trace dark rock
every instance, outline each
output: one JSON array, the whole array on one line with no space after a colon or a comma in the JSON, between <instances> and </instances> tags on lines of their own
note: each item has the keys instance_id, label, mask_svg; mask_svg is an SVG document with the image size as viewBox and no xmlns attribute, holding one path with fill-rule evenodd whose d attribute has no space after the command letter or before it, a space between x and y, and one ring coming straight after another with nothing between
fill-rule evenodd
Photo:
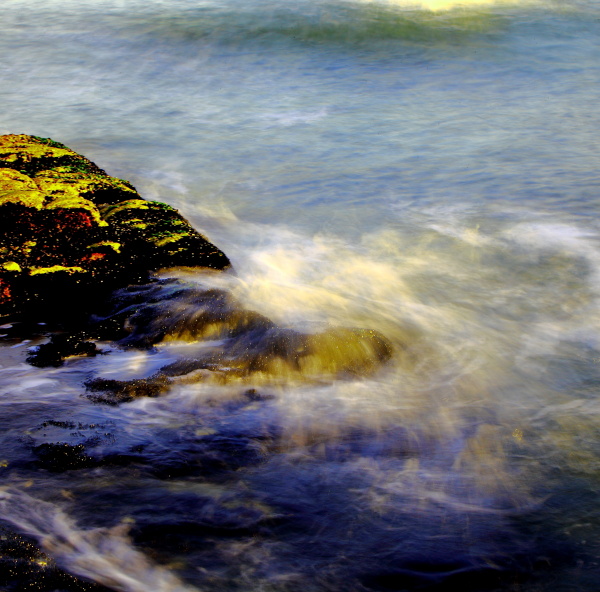
<instances>
[{"instance_id":1,"label":"dark rock","mask_svg":"<svg viewBox=\"0 0 600 592\"><path fill-rule=\"evenodd\" d=\"M268 393L264 393L258 392L256 388L247 389L243 394L248 400L253 402L262 401L266 401L275 399L275 395Z\"/></svg>"},{"instance_id":2,"label":"dark rock","mask_svg":"<svg viewBox=\"0 0 600 592\"><path fill-rule=\"evenodd\" d=\"M61 144L48 139L24 135L0 135L0 315L22 313L73 317L79 312L83 316L116 288L147 279L150 272L167 267L188 266L224 269L230 266L228 258L190 225L176 210L166 204L144 200L129 182L109 176L92 162Z\"/></svg>"},{"instance_id":3,"label":"dark rock","mask_svg":"<svg viewBox=\"0 0 600 592\"><path fill-rule=\"evenodd\" d=\"M118 341L121 347L147 348L166 339L189 340L207 339L214 340L235 337L251 331L263 331L275 327L274 323L261 314L243 309L235 299L226 291L213 289L206 290L173 278L116 291L112 299L112 311L104 317L97 317L99 331L104 335L110 332L110 338Z\"/></svg>"},{"instance_id":4,"label":"dark rock","mask_svg":"<svg viewBox=\"0 0 600 592\"><path fill-rule=\"evenodd\" d=\"M58 590L66 592L110 592L108 588L81 578L76 577L60 569L51 557L42 552L29 538L20 535L7 528L0 526L0 589L6 592L19 592L27 590L33 592L54 592Z\"/></svg>"},{"instance_id":5,"label":"dark rock","mask_svg":"<svg viewBox=\"0 0 600 592\"><path fill-rule=\"evenodd\" d=\"M98 461L92 457L86 454L86 449L84 444L71 445L66 443L45 443L33 448L33 452L38 458L38 465L52 472L62 472L68 470L86 468L90 468L98 465Z\"/></svg>"},{"instance_id":6,"label":"dark rock","mask_svg":"<svg viewBox=\"0 0 600 592\"><path fill-rule=\"evenodd\" d=\"M157 397L167 391L170 385L170 381L165 377L160 375L146 379L138 379L127 381L123 381L99 378L91 380L85 383L87 390L93 392L87 397L94 402L112 405L117 405L141 397Z\"/></svg>"},{"instance_id":7,"label":"dark rock","mask_svg":"<svg viewBox=\"0 0 600 592\"><path fill-rule=\"evenodd\" d=\"M85 334L80 332L75 334L57 333L52 336L50 342L39 346L28 356L27 361L31 365L39 367L45 367L52 366L57 367L62 365L66 357L75 356L93 356L103 353L96 345L87 338Z\"/></svg>"},{"instance_id":8,"label":"dark rock","mask_svg":"<svg viewBox=\"0 0 600 592\"><path fill-rule=\"evenodd\" d=\"M367 374L391 357L392 346L384 337L375 331L360 329L332 328L318 334L306 334L290 329L279 327L265 316L245 309L228 292L213 289L205 290L177 279L167 279L119 291L114 294L112 314L97 319L100 333L109 335L122 347L148 348L164 340L193 341L210 341L215 344L210 348L202 347L202 355L178 361L164 368L163 373L168 376L179 376L197 370L227 367L232 372L244 375L259 372L278 375L287 373L336 375L342 373L361 375Z\"/></svg>"},{"instance_id":9,"label":"dark rock","mask_svg":"<svg viewBox=\"0 0 600 592\"><path fill-rule=\"evenodd\" d=\"M149 268L153 270L164 267L187 266L210 267L216 269L223 269L229 265L229 261L222 252L191 228L188 222L173 208L164 203L147 201L139 198L113 204L100 206L101 217L111 226L124 249L134 261L138 260L142 268Z\"/></svg>"}]
</instances>

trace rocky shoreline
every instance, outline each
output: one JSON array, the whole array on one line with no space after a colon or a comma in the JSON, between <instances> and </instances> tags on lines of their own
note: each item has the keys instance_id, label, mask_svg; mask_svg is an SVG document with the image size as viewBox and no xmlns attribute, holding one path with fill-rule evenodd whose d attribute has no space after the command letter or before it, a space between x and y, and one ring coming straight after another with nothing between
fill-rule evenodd
<instances>
[{"instance_id":1,"label":"rocky shoreline","mask_svg":"<svg viewBox=\"0 0 600 592\"><path fill-rule=\"evenodd\" d=\"M367 375L392 356L392 346L382 335L367 329L332 328L316 335L279 327L263 315L245 309L226 291L209 288L175 277L157 277L154 271L177 268L224 271L231 269L230 258L193 228L175 209L163 203L144 200L130 183L110 176L91 161L54 140L25 135L0 136L0 315L44 322L58 330L49 332L50 341L34 351L27 361L36 366L59 366L67 356L99 354L94 340L109 340L121 348L150 349L162 341L212 342L220 344L170 365L142 383L126 384L94 382L90 389L117 391L116 404L138 396L156 396L164 392L175 377L187 376L186 380L235 379L267 380L276 377Z\"/></svg>"},{"instance_id":2,"label":"rocky shoreline","mask_svg":"<svg viewBox=\"0 0 600 592\"><path fill-rule=\"evenodd\" d=\"M80 386L90 405L123 405L137 398L164 396L175 385L198 383L234 385L243 401L266 405L272 397L267 386L371 375L393 356L393 345L378 332L360 328L331 327L319 333L306 333L280 326L260 313L245 308L227 291L187 279L181 268L207 274L231 272L231 260L168 204L144 200L130 183L110 176L86 158L53 140L25 135L0 136L0 315L8 334L16 330L23 340L33 336L47 340L29 351L27 363L40 367L58 367L71 356L93 356L106 353L102 344L110 343L110 349L153 351L172 342L186 342L185 353L174 357L149 376L130 380L106 379L101 370ZM75 577L63 571L29 539L0 524L0 568L5 568L0 584L5 590L106 590L101 586ZM60 416L43 423L66 433L55 440L29 445L33 461L24 468L53 473L83 471L106 465L145 466L144 453L134 448L121 454L104 456L97 450L98 440L85 434L85 425L66 438L74 426ZM258 462L245 436L236 439L206 436L198 453L175 464L170 457L154 468L161 479L190 470L236 470L240 464ZM215 453L230 461L209 462ZM1 474L19 467L2 465ZM198 466L198 454L206 460Z\"/></svg>"},{"instance_id":3,"label":"rocky shoreline","mask_svg":"<svg viewBox=\"0 0 600 592\"><path fill-rule=\"evenodd\" d=\"M173 208L163 203L144 200L130 183L110 176L86 158L53 140L25 135L4 135L0 140L0 316L19 314L33 315L50 314L58 318L63 312L71 316L88 313L111 292L126 285L147 281L151 272L163 268L184 265L222 270L231 266L227 256L198 232Z\"/></svg>"}]
</instances>

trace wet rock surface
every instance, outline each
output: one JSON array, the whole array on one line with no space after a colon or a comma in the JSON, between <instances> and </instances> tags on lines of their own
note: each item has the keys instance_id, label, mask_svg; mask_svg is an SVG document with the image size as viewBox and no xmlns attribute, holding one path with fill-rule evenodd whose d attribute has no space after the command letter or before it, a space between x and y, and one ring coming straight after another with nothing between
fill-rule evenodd
<instances>
[{"instance_id":1,"label":"wet rock surface","mask_svg":"<svg viewBox=\"0 0 600 592\"><path fill-rule=\"evenodd\" d=\"M27 358L27 362L32 365L40 367L61 366L65 358L72 356L93 356L104 353L90 339L84 332L74 333L75 334L63 333L56 333L52 335L50 341L37 347Z\"/></svg>"},{"instance_id":2,"label":"wet rock surface","mask_svg":"<svg viewBox=\"0 0 600 592\"><path fill-rule=\"evenodd\" d=\"M6 592L19 592L27 590L33 592L54 592L58 590L66 592L108 592L111 590L103 586L74 576L60 569L51 557L41 551L31 538L25 537L14 532L10 529L0 525L0 588Z\"/></svg>"},{"instance_id":3,"label":"wet rock surface","mask_svg":"<svg viewBox=\"0 0 600 592\"><path fill-rule=\"evenodd\" d=\"M114 405L143 396L158 397L173 385L201 381L264 384L270 381L292 381L364 376L371 374L392 356L392 344L378 332L364 329L332 328L319 333L310 334L278 326L265 316L246 309L226 291L202 288L175 278L169 278L119 291L113 295L113 310L106 316L94 318L89 331L115 342L119 347L151 350L154 346L180 342L186 343L185 352L148 378L131 380L116 380L97 377L86 382L90 400ZM247 397L251 400L262 400L262 394L249 390Z\"/></svg>"}]
</instances>

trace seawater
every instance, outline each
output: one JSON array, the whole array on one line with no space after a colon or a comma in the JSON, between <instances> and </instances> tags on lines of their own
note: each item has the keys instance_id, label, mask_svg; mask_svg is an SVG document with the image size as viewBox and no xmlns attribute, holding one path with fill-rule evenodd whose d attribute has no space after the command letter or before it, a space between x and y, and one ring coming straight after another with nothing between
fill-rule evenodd
<instances>
[{"instance_id":1,"label":"seawater","mask_svg":"<svg viewBox=\"0 0 600 592\"><path fill-rule=\"evenodd\" d=\"M394 344L394 358L373 376L179 384L165 396L108 407L88 401L83 383L91 377L145 378L191 345L166 343L149 352L116 350L94 359L70 359L62 368L38 369L25 364L26 352L45 338L19 338L19 325L4 326L0 353L1 465L0 515L11 528L33 537L66 570L119 591L176 590L305 591L438 590L591 591L600 588L599 471L600 300L599 146L600 13L592 1L420 2L118 0L6 0L0 8L0 133L27 133L55 139L84 154L110 174L131 180L143 196L172 204L233 259L235 275L170 271L202 286L229 290L243 305L287 327L312 333L331 326L377 329ZM36 468L33 447L52 442L86 443L92 457L122 460L58 473Z\"/></svg>"}]
</instances>

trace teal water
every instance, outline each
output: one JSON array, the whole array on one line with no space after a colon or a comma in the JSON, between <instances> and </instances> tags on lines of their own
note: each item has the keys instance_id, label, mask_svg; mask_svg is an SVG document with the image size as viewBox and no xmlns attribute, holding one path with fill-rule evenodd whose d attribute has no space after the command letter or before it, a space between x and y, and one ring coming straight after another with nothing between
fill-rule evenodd
<instances>
[{"instance_id":1,"label":"teal water","mask_svg":"<svg viewBox=\"0 0 600 592\"><path fill-rule=\"evenodd\" d=\"M7 327L0 356L1 462L0 514L12 527L34 536L64 569L117 590L365 591L402 590L594 591L600 587L599 475L600 295L599 151L600 11L595 1L486 2L450 7L438 3L306 1L6 0L0 9L0 132L49 136L86 155L112 175L130 180L144 197L172 204L231 257L238 275L224 278L195 274L190 281L229 289L244 305L290 327L310 332L326 326L373 327L394 342L396 354L384 370L369 379L319 379L179 386L163 398L139 400L113 408L90 404L82 384L89 376L146 377L186 344L168 344L153 352L119 352L97 359L73 359L60 369L36 369L24 363L28 344L17 338L18 327ZM93 456L134 455L133 465L109 464L56 473L32 468L32 447L47 442L77 442L94 440ZM258 401L242 396L250 387L269 395Z\"/></svg>"}]
</instances>

